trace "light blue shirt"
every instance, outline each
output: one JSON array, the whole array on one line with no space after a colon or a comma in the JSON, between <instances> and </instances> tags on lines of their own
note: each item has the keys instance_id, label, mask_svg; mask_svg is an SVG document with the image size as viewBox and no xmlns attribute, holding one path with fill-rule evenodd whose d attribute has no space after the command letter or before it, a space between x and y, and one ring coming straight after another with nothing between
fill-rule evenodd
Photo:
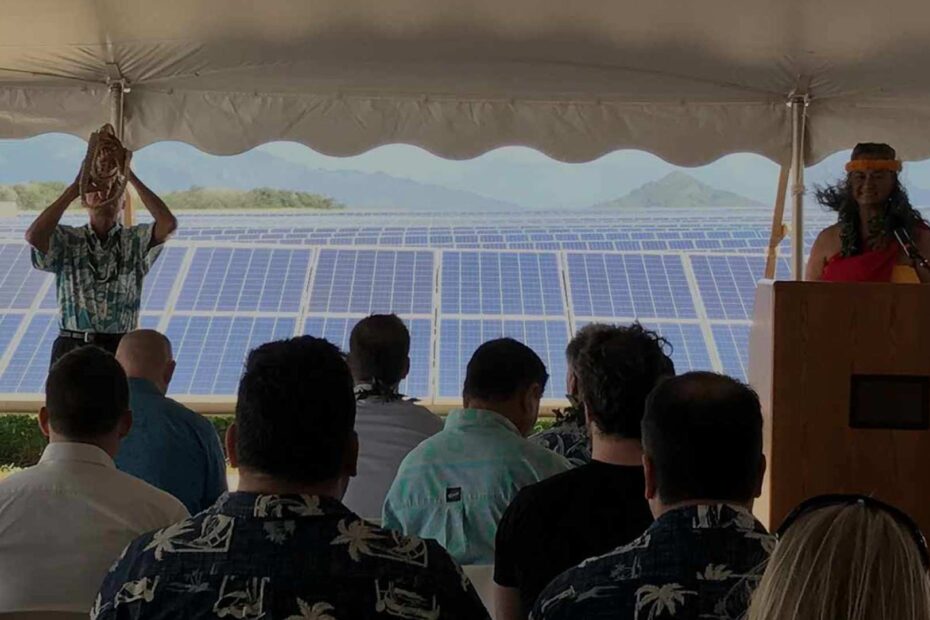
<instances>
[{"instance_id":1,"label":"light blue shirt","mask_svg":"<svg viewBox=\"0 0 930 620\"><path fill-rule=\"evenodd\" d=\"M133 424L129 434L122 441L115 461L118 469L143 480L179 499L191 514L196 514L210 506L227 490L224 455L216 430L208 420L162 394L152 383L144 379L130 378L130 406L133 413Z\"/></svg>"},{"instance_id":2,"label":"light blue shirt","mask_svg":"<svg viewBox=\"0 0 930 620\"><path fill-rule=\"evenodd\" d=\"M525 439L508 419L492 411L466 409L450 412L442 431L422 443L404 459L385 501L383 513L384 528L439 541L460 564L493 564L497 526L505 510L521 488L570 469L571 465L566 459Z\"/></svg>"}]
</instances>

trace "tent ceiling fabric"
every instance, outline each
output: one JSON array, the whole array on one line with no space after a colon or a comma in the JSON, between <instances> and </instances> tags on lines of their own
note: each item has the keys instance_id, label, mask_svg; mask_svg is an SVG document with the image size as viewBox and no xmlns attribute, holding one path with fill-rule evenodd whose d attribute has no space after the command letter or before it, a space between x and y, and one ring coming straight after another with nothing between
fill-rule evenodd
<instances>
[{"instance_id":1,"label":"tent ceiling fabric","mask_svg":"<svg viewBox=\"0 0 930 620\"><path fill-rule=\"evenodd\" d=\"M421 0L4 0L0 13L0 137L23 137L53 130L85 135L108 119L108 63L116 63L131 89L125 100L126 142L134 149L159 140L181 140L213 153L230 154L273 140L294 140L331 155L352 155L386 143L411 143L448 158L468 158L502 145L527 145L565 161L586 161L618 148L642 148L680 165L698 165L732 152L750 151L784 162L790 155L790 115L786 98L801 83L810 83L807 159L812 162L861 140L891 141L906 159L930 158L930 81L925 78L930 52L930 11L925 0L897 0L883 9L862 0L709 0L699 3L676 0L585 0L472 0L468 2Z\"/></svg>"}]
</instances>

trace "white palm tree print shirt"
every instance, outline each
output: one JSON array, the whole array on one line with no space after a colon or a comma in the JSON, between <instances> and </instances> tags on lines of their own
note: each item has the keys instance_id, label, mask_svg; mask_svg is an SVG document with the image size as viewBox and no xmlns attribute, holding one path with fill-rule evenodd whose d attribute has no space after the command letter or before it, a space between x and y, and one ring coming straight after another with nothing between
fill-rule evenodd
<instances>
[{"instance_id":1,"label":"white palm tree print shirt","mask_svg":"<svg viewBox=\"0 0 930 620\"><path fill-rule=\"evenodd\" d=\"M663 515L638 539L603 556L590 559L557 577L541 594L531 614L531 620L561 620L569 618L643 620L698 620L736 620L745 616L751 595L760 578L775 541L751 513L741 508L721 504L692 506L671 511Z\"/></svg>"},{"instance_id":2,"label":"white palm tree print shirt","mask_svg":"<svg viewBox=\"0 0 930 620\"><path fill-rule=\"evenodd\" d=\"M127 547L106 578L90 616L100 620L202 618L315 620L372 619L487 619L487 612L463 571L437 543L381 529L357 517L335 499L317 496L235 493L222 496L213 507L185 521L141 537Z\"/></svg>"}]
</instances>

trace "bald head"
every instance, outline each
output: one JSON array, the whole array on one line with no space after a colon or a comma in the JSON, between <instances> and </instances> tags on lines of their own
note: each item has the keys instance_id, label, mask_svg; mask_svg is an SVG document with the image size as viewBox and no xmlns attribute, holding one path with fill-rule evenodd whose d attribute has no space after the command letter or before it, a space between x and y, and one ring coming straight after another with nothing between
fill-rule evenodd
<instances>
[{"instance_id":1,"label":"bald head","mask_svg":"<svg viewBox=\"0 0 930 620\"><path fill-rule=\"evenodd\" d=\"M155 330L137 330L127 334L122 338L116 354L117 359L124 369L128 377L145 379L156 385L162 392L166 392L174 371L175 364L173 357L171 344L167 337Z\"/></svg>"}]
</instances>

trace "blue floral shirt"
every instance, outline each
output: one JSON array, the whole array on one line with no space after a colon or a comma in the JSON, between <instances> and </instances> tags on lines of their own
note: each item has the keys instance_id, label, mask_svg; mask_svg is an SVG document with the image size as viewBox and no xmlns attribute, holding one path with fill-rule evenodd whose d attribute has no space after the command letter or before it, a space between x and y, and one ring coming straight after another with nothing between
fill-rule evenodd
<instances>
[{"instance_id":1,"label":"blue floral shirt","mask_svg":"<svg viewBox=\"0 0 930 620\"><path fill-rule=\"evenodd\" d=\"M287 620L399 619L431 620L448 619L487 619L487 612L463 571L437 543L381 529L358 518L335 499L315 496L236 493L225 495L211 508L187 520L136 539L124 551L106 577L90 615L93 620L208 618Z\"/></svg>"},{"instance_id":2,"label":"blue floral shirt","mask_svg":"<svg viewBox=\"0 0 930 620\"><path fill-rule=\"evenodd\" d=\"M640 538L601 557L590 559L558 576L540 595L531 615L531 620L560 620L573 618L650 620L660 618L680 620L736 620L743 617L775 542L749 511L727 505L699 505L674 510L662 515Z\"/></svg>"},{"instance_id":3,"label":"blue floral shirt","mask_svg":"<svg viewBox=\"0 0 930 620\"><path fill-rule=\"evenodd\" d=\"M57 225L51 237L47 254L32 248L32 264L37 269L55 274L57 298L60 310L60 328L68 330L99 333L126 333L137 328L141 303L143 279L161 252L163 245L151 246L154 224L144 224L127 227L117 224L110 230L105 240L101 241L89 225L78 227Z\"/></svg>"}]
</instances>

